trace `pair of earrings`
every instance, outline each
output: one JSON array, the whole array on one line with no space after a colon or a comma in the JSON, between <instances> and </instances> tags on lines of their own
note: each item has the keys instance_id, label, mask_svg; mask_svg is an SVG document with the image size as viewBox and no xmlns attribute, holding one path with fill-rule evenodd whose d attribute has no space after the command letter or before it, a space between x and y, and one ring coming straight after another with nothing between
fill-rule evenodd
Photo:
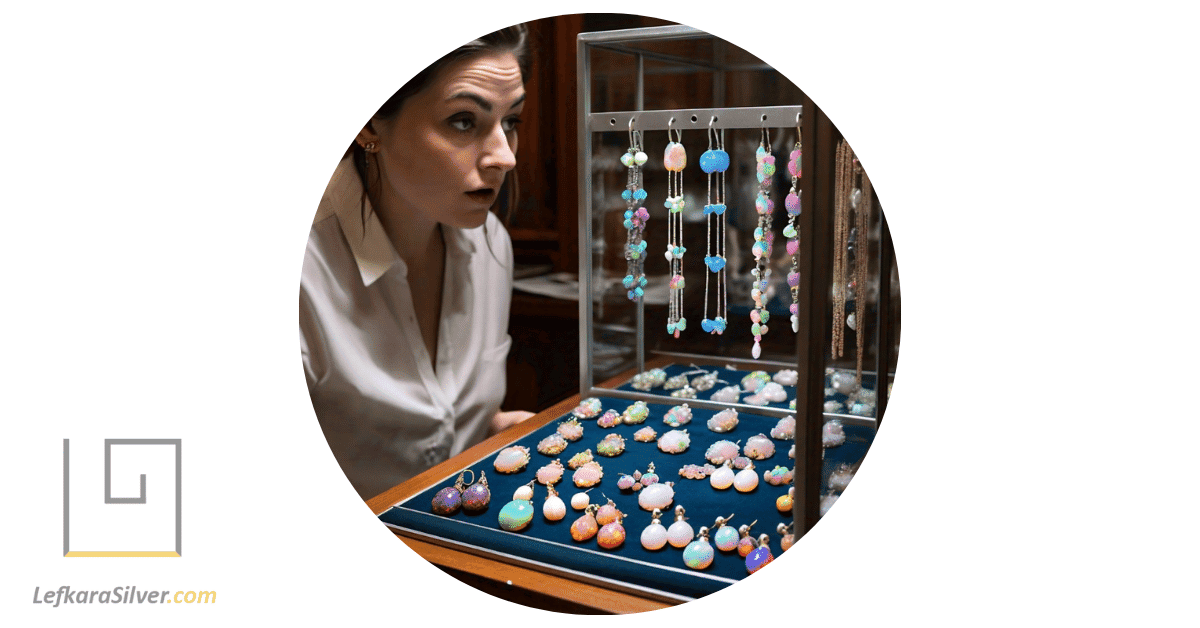
<instances>
[{"instance_id":1,"label":"pair of earrings","mask_svg":"<svg viewBox=\"0 0 1200 628\"><path fill-rule=\"evenodd\" d=\"M715 555L713 545L709 543L708 537L710 531L710 527L701 527L695 540L691 542L684 548L683 555L684 563L691 569L702 570L710 566ZM726 524L734 515L727 517L717 517L714 523L715 535L718 547L729 550L736 548L737 544L737 531ZM732 545L729 539L732 534Z\"/></svg>"},{"instance_id":2,"label":"pair of earrings","mask_svg":"<svg viewBox=\"0 0 1200 628\"><path fill-rule=\"evenodd\" d=\"M624 215L624 226L628 231L625 255L628 262L627 273L622 282L631 301L638 302L643 296L647 281L644 272L644 254L647 246L643 234L649 215L647 208L638 206L647 196L645 189L641 187L641 168L649 158L642 150L639 141L640 133L633 129L632 117L629 126L630 146L626 153L621 156L620 162L628 168L627 188L620 195L626 201L627 209Z\"/></svg>"},{"instance_id":3,"label":"pair of earrings","mask_svg":"<svg viewBox=\"0 0 1200 628\"><path fill-rule=\"evenodd\" d=\"M626 535L622 522L625 515L617 509L615 503L609 498L606 505L598 507L593 504L586 507L584 514L574 521L570 527L570 533L573 539L578 542L583 542L595 537L599 546L604 549L614 549L623 544Z\"/></svg>"},{"instance_id":4,"label":"pair of earrings","mask_svg":"<svg viewBox=\"0 0 1200 628\"><path fill-rule=\"evenodd\" d=\"M465 469L457 477L454 486L441 489L434 497L431 505L434 513L445 516L453 515L460 507L467 512L480 512L486 509L490 502L490 492L487 482L485 472L481 471L479 481L475 483L473 470ZM464 482L464 475L468 472L472 472L472 482Z\"/></svg>"}]
</instances>

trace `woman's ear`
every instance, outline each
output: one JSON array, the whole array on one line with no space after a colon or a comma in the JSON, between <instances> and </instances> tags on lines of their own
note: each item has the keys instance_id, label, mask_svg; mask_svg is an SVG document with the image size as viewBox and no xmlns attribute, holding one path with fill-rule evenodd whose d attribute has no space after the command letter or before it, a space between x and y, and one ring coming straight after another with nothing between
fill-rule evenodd
<instances>
[{"instance_id":1,"label":"woman's ear","mask_svg":"<svg viewBox=\"0 0 1200 628\"><path fill-rule=\"evenodd\" d=\"M374 128L373 121L369 121L367 123L356 137L356 143L360 146L365 148L369 144L373 144L377 147L379 143L379 135Z\"/></svg>"}]
</instances>

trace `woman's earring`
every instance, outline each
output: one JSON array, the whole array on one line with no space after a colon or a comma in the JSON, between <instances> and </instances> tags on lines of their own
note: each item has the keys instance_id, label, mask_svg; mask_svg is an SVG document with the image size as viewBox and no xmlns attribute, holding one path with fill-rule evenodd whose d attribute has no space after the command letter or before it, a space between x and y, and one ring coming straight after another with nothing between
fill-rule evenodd
<instances>
[{"instance_id":1,"label":"woman's earring","mask_svg":"<svg viewBox=\"0 0 1200 628\"><path fill-rule=\"evenodd\" d=\"M705 286L704 314L701 325L704 332L721 335L726 328L727 294L726 290L725 223L725 172L731 163L723 145L723 135L711 125L717 120L714 116L709 123L709 148L700 158L700 169L707 174L708 183L707 202L703 209L707 230ZM713 319L708 318L709 273L716 275L716 300ZM692 383L696 391L706 391L717 382L715 370L710 377L702 376ZM713 246L714 222L716 234L716 247ZM713 144L714 136L717 140L715 150ZM716 192L714 197L714 178L716 185Z\"/></svg>"},{"instance_id":2,"label":"woman's earring","mask_svg":"<svg viewBox=\"0 0 1200 628\"><path fill-rule=\"evenodd\" d=\"M756 306L751 312L752 327L751 331L755 341L752 350L753 358L758 359L761 354L761 340L768 330L767 325L769 314L766 308L766 293L770 274L769 263L774 234L771 230L771 216L773 212L773 203L770 197L771 177L775 172L775 159L770 153L770 145L769 130L763 125L763 138L756 152L757 176L759 183L759 192L756 198L755 205L759 218L758 226L754 232L755 242L752 248L756 263L752 273L754 277L751 294Z\"/></svg>"},{"instance_id":3,"label":"woman's earring","mask_svg":"<svg viewBox=\"0 0 1200 628\"><path fill-rule=\"evenodd\" d=\"M457 512L462 505L463 501L463 493L466 485L464 482L464 474L469 471L472 473L472 480L474 480L474 474L472 470L467 469L460 472L453 486L441 489L434 497L431 504L433 512L440 515L449 516Z\"/></svg>"},{"instance_id":4,"label":"woman's earring","mask_svg":"<svg viewBox=\"0 0 1200 628\"><path fill-rule=\"evenodd\" d=\"M604 549L614 549L623 544L626 534L622 521L624 514L614 508L615 514L614 519L603 524L597 534L597 541L599 546Z\"/></svg>"},{"instance_id":5,"label":"woman's earring","mask_svg":"<svg viewBox=\"0 0 1200 628\"><path fill-rule=\"evenodd\" d=\"M649 158L642 150L639 141L640 133L633 128L634 117L629 122L630 148L619 160L628 168L627 188L620 195L626 201L627 207L624 218L624 226L628 231L625 255L628 262L626 276L622 282L631 301L638 302L642 298L647 282L643 270L646 244L642 236L649 214L647 208L638 206L647 196L646 192L641 186L641 168Z\"/></svg>"},{"instance_id":6,"label":"woman's earring","mask_svg":"<svg viewBox=\"0 0 1200 628\"><path fill-rule=\"evenodd\" d=\"M682 315L683 291L685 282L682 272L682 259L686 249L682 244L683 210L686 204L682 192L682 173L687 161L680 130L674 130L676 141L672 137L672 127L674 120L673 116L668 122L668 142L664 155L664 166L668 173L667 196L665 204L669 211L668 218L668 242L665 256L670 265L669 296L669 309L667 327L668 332L678 339L681 331L686 330L687 319Z\"/></svg>"},{"instance_id":7,"label":"woman's earring","mask_svg":"<svg viewBox=\"0 0 1200 628\"><path fill-rule=\"evenodd\" d=\"M758 547L752 551L746 556L745 563L747 571L751 575L774 560L769 545L769 537L765 534L759 535Z\"/></svg>"},{"instance_id":8,"label":"woman's earring","mask_svg":"<svg viewBox=\"0 0 1200 628\"><path fill-rule=\"evenodd\" d=\"M700 570L704 569L711 565L714 557L714 550L708 539L709 528L705 527L701 527L696 539L687 545L683 552L684 563L689 567L693 569Z\"/></svg>"},{"instance_id":9,"label":"woman's earring","mask_svg":"<svg viewBox=\"0 0 1200 628\"><path fill-rule=\"evenodd\" d=\"M642 532L640 538L641 543L644 548L651 551L660 549L667 544L667 529L661 525L660 519L662 514L661 509L655 509L652 514L652 521Z\"/></svg>"},{"instance_id":10,"label":"woman's earring","mask_svg":"<svg viewBox=\"0 0 1200 628\"><path fill-rule=\"evenodd\" d=\"M530 500L533 492L531 486L522 486L514 495L514 499L506 504L501 510L498 517L498 523L502 529L513 532L520 531L529 525L534 515L534 508ZM524 488L528 488L528 499L522 499L525 493Z\"/></svg>"},{"instance_id":11,"label":"woman's earring","mask_svg":"<svg viewBox=\"0 0 1200 628\"><path fill-rule=\"evenodd\" d=\"M462 506L465 511L473 513L481 512L487 508L490 502L490 490L486 478L485 472L481 470L479 481L470 485L464 492L462 496L463 502Z\"/></svg>"}]
</instances>

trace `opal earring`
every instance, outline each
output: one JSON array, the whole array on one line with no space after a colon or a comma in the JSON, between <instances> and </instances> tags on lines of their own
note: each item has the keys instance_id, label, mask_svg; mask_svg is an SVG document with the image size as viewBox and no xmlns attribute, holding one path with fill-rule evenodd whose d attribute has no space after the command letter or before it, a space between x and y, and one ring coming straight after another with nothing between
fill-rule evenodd
<instances>
[{"instance_id":1,"label":"opal earring","mask_svg":"<svg viewBox=\"0 0 1200 628\"><path fill-rule=\"evenodd\" d=\"M469 471L472 473L472 480L474 480L474 472L468 469L460 472L453 486L441 489L433 498L431 506L434 513L445 516L449 516L457 512L462 505L463 499L461 498L465 488L464 479L464 474Z\"/></svg>"},{"instance_id":2,"label":"opal earring","mask_svg":"<svg viewBox=\"0 0 1200 628\"><path fill-rule=\"evenodd\" d=\"M641 186L641 166L645 164L649 157L641 150L639 139L640 133L633 128L634 118L630 118L629 125L630 147L620 160L628 169L627 187L621 194L622 199L626 201L627 207L624 217L624 226L628 231L625 255L628 262L626 276L622 282L631 301L638 302L642 298L647 282L643 269L646 243L642 235L649 216L647 208L638 206L647 196L646 192Z\"/></svg>"},{"instance_id":3,"label":"opal earring","mask_svg":"<svg viewBox=\"0 0 1200 628\"><path fill-rule=\"evenodd\" d=\"M712 546L708 540L709 529L706 527L701 527L696 539L688 544L684 549L683 554L684 563L690 568L697 570L702 570L711 565L715 553Z\"/></svg>"},{"instance_id":4,"label":"opal earring","mask_svg":"<svg viewBox=\"0 0 1200 628\"><path fill-rule=\"evenodd\" d=\"M747 493L755 490L759 482L759 477L752 462L736 474L734 478L733 485L738 492Z\"/></svg>"},{"instance_id":5,"label":"opal earring","mask_svg":"<svg viewBox=\"0 0 1200 628\"><path fill-rule=\"evenodd\" d=\"M556 433L568 441L575 442L582 438L584 430L583 427L576 418L573 417L560 423L556 429Z\"/></svg>"},{"instance_id":6,"label":"opal earring","mask_svg":"<svg viewBox=\"0 0 1200 628\"><path fill-rule=\"evenodd\" d=\"M754 538L751 537L749 533L753 525L757 523L757 519L749 524L743 524L738 529L739 539L736 547L740 556L745 557L749 555L757 546Z\"/></svg>"},{"instance_id":7,"label":"opal earring","mask_svg":"<svg viewBox=\"0 0 1200 628\"><path fill-rule=\"evenodd\" d=\"M645 426L634 433L634 440L638 442L654 442L658 439L658 435L655 429L650 426Z\"/></svg>"},{"instance_id":8,"label":"opal earring","mask_svg":"<svg viewBox=\"0 0 1200 628\"><path fill-rule=\"evenodd\" d=\"M463 509L468 512L474 513L481 512L487 508L490 502L490 492L485 472L481 470L479 481L470 485L463 494Z\"/></svg>"},{"instance_id":9,"label":"opal earring","mask_svg":"<svg viewBox=\"0 0 1200 628\"><path fill-rule=\"evenodd\" d=\"M660 451L667 453L676 454L685 452L690 447L690 437L687 430L672 430L662 435L658 440L657 445Z\"/></svg>"},{"instance_id":10,"label":"opal earring","mask_svg":"<svg viewBox=\"0 0 1200 628\"><path fill-rule=\"evenodd\" d=\"M529 499L519 499L518 496L525 493L519 488L513 500L507 503L501 510L498 517L499 526L504 530L512 532L517 532L526 528L532 520L535 509ZM528 492L529 498L532 499L532 487L528 486Z\"/></svg>"},{"instance_id":11,"label":"opal earring","mask_svg":"<svg viewBox=\"0 0 1200 628\"><path fill-rule=\"evenodd\" d=\"M682 245L683 210L686 204L682 192L682 172L686 164L686 152L682 144L681 131L671 129L676 118L672 117L668 123L668 142L664 155L664 166L668 173L667 196L664 204L668 209L668 242L665 256L670 265L669 296L669 305L667 331L677 339L686 328L687 320L682 314L683 291L685 282L682 272L682 259L686 250ZM676 135L677 141L672 138L672 130Z\"/></svg>"},{"instance_id":12,"label":"opal earring","mask_svg":"<svg viewBox=\"0 0 1200 628\"><path fill-rule=\"evenodd\" d=\"M644 548L652 551L660 549L667 544L667 529L661 525L660 519L663 512L659 509L655 509L652 513L652 521L642 532L640 538L641 543Z\"/></svg>"},{"instance_id":13,"label":"opal earring","mask_svg":"<svg viewBox=\"0 0 1200 628\"><path fill-rule=\"evenodd\" d=\"M748 573L753 574L774 560L769 545L769 535L763 534L759 536L758 547L752 551L745 559L746 568Z\"/></svg>"},{"instance_id":14,"label":"opal earring","mask_svg":"<svg viewBox=\"0 0 1200 628\"><path fill-rule=\"evenodd\" d=\"M592 397L582 400L580 403L572 412L573 416L580 419L589 419L594 418L602 412L602 406L601 402L598 398Z\"/></svg>"},{"instance_id":15,"label":"opal earring","mask_svg":"<svg viewBox=\"0 0 1200 628\"><path fill-rule=\"evenodd\" d=\"M550 485L559 482L563 476L565 470L560 460L556 459L538 469L535 475L536 481L544 485Z\"/></svg>"},{"instance_id":16,"label":"opal earring","mask_svg":"<svg viewBox=\"0 0 1200 628\"><path fill-rule=\"evenodd\" d=\"M711 486L718 490L726 490L734 483L735 475L731 467L731 462L727 460L723 465L710 474L709 478Z\"/></svg>"},{"instance_id":17,"label":"opal earring","mask_svg":"<svg viewBox=\"0 0 1200 628\"><path fill-rule=\"evenodd\" d=\"M789 524L780 523L777 527L777 531L781 536L780 544L781 548L781 552L786 551L794 544L795 540L792 531L793 524L789 523Z\"/></svg>"},{"instance_id":18,"label":"opal earring","mask_svg":"<svg viewBox=\"0 0 1200 628\"><path fill-rule=\"evenodd\" d=\"M681 505L677 505L674 510L675 520L667 530L667 541L674 547L679 548L683 548L689 544L694 534L692 526L686 521L685 510Z\"/></svg>"},{"instance_id":19,"label":"opal earring","mask_svg":"<svg viewBox=\"0 0 1200 628\"><path fill-rule=\"evenodd\" d=\"M646 473L641 475L639 482L644 486L649 486L659 482L659 477L655 471L655 466L653 462L649 462Z\"/></svg>"},{"instance_id":20,"label":"opal earring","mask_svg":"<svg viewBox=\"0 0 1200 628\"><path fill-rule=\"evenodd\" d=\"M570 502L573 509L578 510L584 510L590 504L590 498L588 493L591 489L587 491L578 492L573 495Z\"/></svg>"},{"instance_id":21,"label":"opal earring","mask_svg":"<svg viewBox=\"0 0 1200 628\"><path fill-rule=\"evenodd\" d=\"M547 495L544 501L542 510L544 518L549 521L558 521L564 518L566 514L566 505L560 497L552 484L547 484Z\"/></svg>"},{"instance_id":22,"label":"opal earring","mask_svg":"<svg viewBox=\"0 0 1200 628\"><path fill-rule=\"evenodd\" d=\"M738 529L726 524L735 516L732 514L728 517L717 517L712 527L713 533L713 539L717 548L723 551L732 551L737 548L739 541Z\"/></svg>"},{"instance_id":23,"label":"opal earring","mask_svg":"<svg viewBox=\"0 0 1200 628\"><path fill-rule=\"evenodd\" d=\"M689 405L685 403L678 406L675 406L668 410L664 416L663 422L671 427L676 428L691 422L692 418L692 413Z\"/></svg>"},{"instance_id":24,"label":"opal earring","mask_svg":"<svg viewBox=\"0 0 1200 628\"><path fill-rule=\"evenodd\" d=\"M511 446L502 450L497 456L494 462L494 467L497 472L504 474L511 474L516 473L524 469L530 458L529 449L523 446Z\"/></svg>"},{"instance_id":25,"label":"opal earring","mask_svg":"<svg viewBox=\"0 0 1200 628\"><path fill-rule=\"evenodd\" d=\"M777 498L776 505L778 511L785 514L792 512L794 500L794 486L789 488L787 493Z\"/></svg>"},{"instance_id":26,"label":"opal earring","mask_svg":"<svg viewBox=\"0 0 1200 628\"><path fill-rule=\"evenodd\" d=\"M624 516L622 512L617 508L614 501L605 496L607 503L597 509L594 515L597 523L602 526L617 520L620 517Z\"/></svg>"},{"instance_id":27,"label":"opal earring","mask_svg":"<svg viewBox=\"0 0 1200 628\"><path fill-rule=\"evenodd\" d=\"M759 183L759 192L756 198L755 207L759 217L758 226L754 233L755 242L752 249L757 264L752 270L753 280L751 294L756 307L750 313L752 323L751 331L754 338L752 357L757 360L761 355L761 338L766 335L769 313L766 308L766 293L770 274L769 263L774 235L770 225L774 206L770 197L771 177L775 172L775 159L770 153L770 145L769 130L764 126L762 130L763 137L756 152L757 172L756 176Z\"/></svg>"},{"instance_id":28,"label":"opal earring","mask_svg":"<svg viewBox=\"0 0 1200 628\"><path fill-rule=\"evenodd\" d=\"M722 334L727 326L727 306L725 240L726 211L725 198L725 173L730 163L729 155L724 149L722 132L712 128L717 117L710 119L708 135L709 149L700 158L700 169L707 174L708 190L703 213L706 219L707 241L705 261L705 285L704 316L701 323L702 329L711 334ZM715 275L716 299L713 319L708 318L709 275ZM712 382L705 388L694 385L697 390L702 391L712 387L716 377L715 371ZM716 235L716 245L714 249L714 223ZM713 144L714 137L717 139L715 150ZM714 198L714 178L716 193Z\"/></svg>"},{"instance_id":29,"label":"opal earring","mask_svg":"<svg viewBox=\"0 0 1200 628\"><path fill-rule=\"evenodd\" d=\"M624 543L626 537L626 533L622 524L623 514L614 508L616 513L614 519L602 525L597 534L597 541L599 546L604 549L615 549Z\"/></svg>"},{"instance_id":30,"label":"opal earring","mask_svg":"<svg viewBox=\"0 0 1200 628\"><path fill-rule=\"evenodd\" d=\"M533 487L537 480L533 480L526 484L517 488L513 495L513 500L518 500L531 501L533 497L534 493Z\"/></svg>"},{"instance_id":31,"label":"opal earring","mask_svg":"<svg viewBox=\"0 0 1200 628\"><path fill-rule=\"evenodd\" d=\"M599 527L595 514L598 508L593 504L586 507L583 515L576 519L570 526L570 533L573 539L578 542L582 542L590 539L597 534Z\"/></svg>"}]
</instances>

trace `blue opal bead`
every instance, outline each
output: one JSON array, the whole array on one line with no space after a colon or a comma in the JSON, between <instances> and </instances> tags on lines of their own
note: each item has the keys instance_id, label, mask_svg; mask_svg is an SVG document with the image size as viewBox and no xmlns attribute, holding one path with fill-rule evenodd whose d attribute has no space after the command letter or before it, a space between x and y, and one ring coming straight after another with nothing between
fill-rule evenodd
<instances>
[{"instance_id":1,"label":"blue opal bead","mask_svg":"<svg viewBox=\"0 0 1200 628\"><path fill-rule=\"evenodd\" d=\"M498 520L501 528L505 530L514 532L522 530L529 524L533 517L535 509L530 501L522 500L513 500L506 504L500 511Z\"/></svg>"},{"instance_id":2,"label":"blue opal bead","mask_svg":"<svg viewBox=\"0 0 1200 628\"><path fill-rule=\"evenodd\" d=\"M739 538L737 530L731 526L726 525L719 528L714 536L714 542L717 548L726 551L730 551L736 548Z\"/></svg>"}]
</instances>

